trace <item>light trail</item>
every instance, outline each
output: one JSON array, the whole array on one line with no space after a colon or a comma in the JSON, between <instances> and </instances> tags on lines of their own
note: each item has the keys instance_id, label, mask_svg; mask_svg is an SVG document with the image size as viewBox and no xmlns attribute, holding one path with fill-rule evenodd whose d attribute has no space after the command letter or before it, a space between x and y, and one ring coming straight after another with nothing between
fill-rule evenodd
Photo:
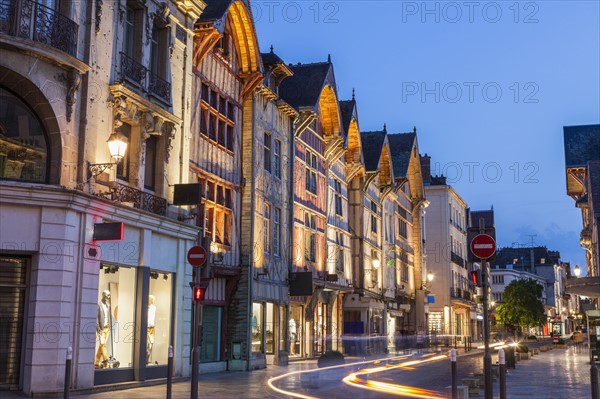
<instances>
[{"instance_id":1,"label":"light trail","mask_svg":"<svg viewBox=\"0 0 600 399\"><path fill-rule=\"evenodd\" d=\"M407 361L393 366L385 366L366 369L348 375L342 381L348 385L359 388L388 394L406 396L422 399L434 399L447 398L448 396L442 393L410 386L396 384L360 378L359 375L378 373L378 372L387 371L397 368L409 368L421 364L447 358L447 355L437 355L418 360Z\"/></svg>"},{"instance_id":2,"label":"light trail","mask_svg":"<svg viewBox=\"0 0 600 399\"><path fill-rule=\"evenodd\" d=\"M334 366L324 367L316 369L303 370L286 373L276 377L271 378L266 382L269 388L281 394L301 399L320 399L317 397L311 396L296 392L284 390L275 386L274 383L279 380L292 376L307 373L316 373L320 371L343 368L372 363L375 364L382 362L387 362L406 358L409 356L405 355L403 356L389 357L365 361L357 362ZM380 366L376 368L386 368L381 366Z\"/></svg>"}]
</instances>

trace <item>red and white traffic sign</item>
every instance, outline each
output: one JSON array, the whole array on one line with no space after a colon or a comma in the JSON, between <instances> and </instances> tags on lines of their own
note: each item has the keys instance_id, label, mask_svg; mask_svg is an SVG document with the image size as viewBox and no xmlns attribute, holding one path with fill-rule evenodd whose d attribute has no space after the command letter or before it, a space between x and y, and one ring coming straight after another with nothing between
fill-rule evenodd
<instances>
[{"instance_id":1,"label":"red and white traffic sign","mask_svg":"<svg viewBox=\"0 0 600 399\"><path fill-rule=\"evenodd\" d=\"M486 259L490 257L495 254L496 248L496 244L494 238L487 234L477 234L473 239L470 244L470 248L473 254L477 257L481 259Z\"/></svg>"},{"instance_id":2,"label":"red and white traffic sign","mask_svg":"<svg viewBox=\"0 0 600 399\"><path fill-rule=\"evenodd\" d=\"M193 266L197 267L202 266L206 263L207 259L207 254L205 248L201 246L192 246L188 252L187 257L189 263Z\"/></svg>"}]
</instances>

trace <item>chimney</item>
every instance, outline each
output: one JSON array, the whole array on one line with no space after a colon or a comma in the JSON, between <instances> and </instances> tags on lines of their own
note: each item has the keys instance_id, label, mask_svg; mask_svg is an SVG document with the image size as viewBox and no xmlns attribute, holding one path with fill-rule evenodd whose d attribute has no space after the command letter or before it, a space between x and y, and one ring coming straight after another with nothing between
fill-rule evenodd
<instances>
[{"instance_id":1,"label":"chimney","mask_svg":"<svg viewBox=\"0 0 600 399\"><path fill-rule=\"evenodd\" d=\"M431 170L430 161L431 157L427 155L427 152L425 155L421 156L420 157L421 168L422 170L423 183L427 185L431 182Z\"/></svg>"}]
</instances>

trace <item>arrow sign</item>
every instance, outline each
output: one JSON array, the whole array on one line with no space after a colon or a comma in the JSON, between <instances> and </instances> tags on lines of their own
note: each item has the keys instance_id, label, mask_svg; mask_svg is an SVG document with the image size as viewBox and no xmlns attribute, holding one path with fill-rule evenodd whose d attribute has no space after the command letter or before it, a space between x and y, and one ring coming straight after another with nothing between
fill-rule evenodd
<instances>
[{"instance_id":1,"label":"arrow sign","mask_svg":"<svg viewBox=\"0 0 600 399\"><path fill-rule=\"evenodd\" d=\"M474 237L470 244L470 248L473 254L477 257L481 259L486 259L490 257L495 254L496 248L496 244L494 239L490 235L484 234L479 234Z\"/></svg>"},{"instance_id":2,"label":"arrow sign","mask_svg":"<svg viewBox=\"0 0 600 399\"><path fill-rule=\"evenodd\" d=\"M188 261L192 266L197 267L203 266L207 262L207 257L206 250L201 246L193 246L188 252L187 257Z\"/></svg>"}]
</instances>

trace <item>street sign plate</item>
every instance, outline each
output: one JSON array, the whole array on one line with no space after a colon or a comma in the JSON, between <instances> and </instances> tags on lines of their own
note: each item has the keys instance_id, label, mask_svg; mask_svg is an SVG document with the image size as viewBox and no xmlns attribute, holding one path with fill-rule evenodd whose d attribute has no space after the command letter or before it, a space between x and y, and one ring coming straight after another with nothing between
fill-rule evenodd
<instances>
[{"instance_id":1,"label":"street sign plate","mask_svg":"<svg viewBox=\"0 0 600 399\"><path fill-rule=\"evenodd\" d=\"M496 249L496 244L494 239L490 235L484 234L479 234L474 237L470 244L470 248L473 254L478 258L482 259L486 259L490 257L495 253Z\"/></svg>"},{"instance_id":2,"label":"street sign plate","mask_svg":"<svg viewBox=\"0 0 600 399\"><path fill-rule=\"evenodd\" d=\"M187 258L189 263L194 267L198 267L202 266L206 263L207 259L207 254L205 249L201 246L193 246L188 252Z\"/></svg>"}]
</instances>

